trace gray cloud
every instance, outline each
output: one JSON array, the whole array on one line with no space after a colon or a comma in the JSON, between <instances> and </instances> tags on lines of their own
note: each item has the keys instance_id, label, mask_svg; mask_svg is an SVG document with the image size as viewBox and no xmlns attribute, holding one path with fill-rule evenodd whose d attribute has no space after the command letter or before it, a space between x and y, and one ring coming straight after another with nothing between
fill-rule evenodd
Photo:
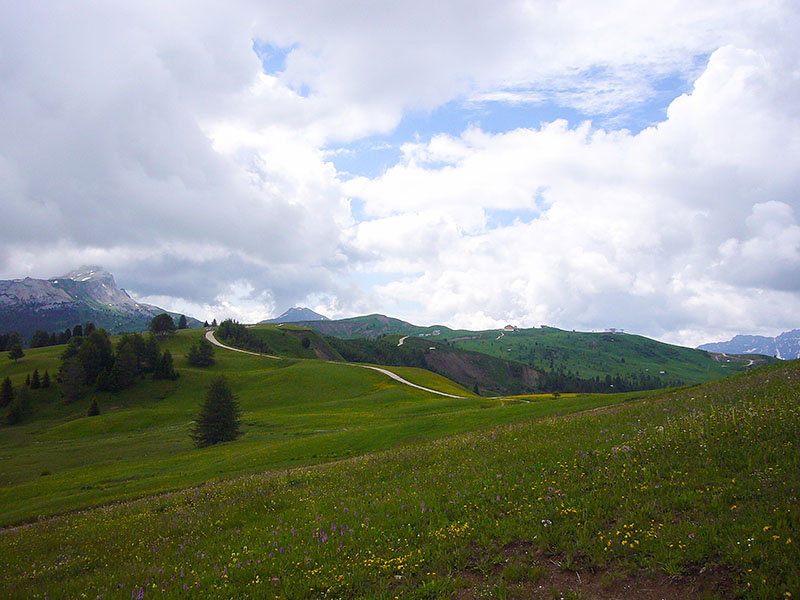
<instances>
[{"instance_id":1,"label":"gray cloud","mask_svg":"<svg viewBox=\"0 0 800 600\"><path fill-rule=\"evenodd\" d=\"M411 319L477 325L514 319L587 327L615 325L685 341L741 322L755 328L787 326L798 307L798 175L800 86L796 83L798 10L791 2L674 2L637 8L621 2L569 12L549 3L483 2L320 2L260 2L200 3L19 3L5 8L0 28L0 194L5 227L0 246L0 276L53 276L85 263L103 263L125 287L144 297L162 297L197 307L225 307L233 301L279 309L308 299L339 313L395 306ZM530 102L549 100L596 114L637 106L651 98L663 77L698 80L691 93L672 102L665 121L636 135L556 122L494 136L474 127L457 137L441 136L408 144L402 161L380 177L343 180L322 149L338 142L391 131L409 109L430 110L450 101L524 97ZM290 50L284 73L265 75L251 46L256 39ZM489 228L486 215L526 210L530 221ZM360 198L370 221L355 223L349 199ZM768 307L768 319L753 316L759 301Z\"/></svg>"}]
</instances>

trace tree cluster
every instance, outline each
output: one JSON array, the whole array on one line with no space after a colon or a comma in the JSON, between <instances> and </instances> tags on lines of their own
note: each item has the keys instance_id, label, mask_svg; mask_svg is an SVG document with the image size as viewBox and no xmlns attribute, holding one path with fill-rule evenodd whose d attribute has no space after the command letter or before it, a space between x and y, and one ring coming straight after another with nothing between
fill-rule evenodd
<instances>
[{"instance_id":1,"label":"tree cluster","mask_svg":"<svg viewBox=\"0 0 800 600\"><path fill-rule=\"evenodd\" d=\"M0 334L0 352L4 352L10 350L12 346L17 345L17 344L21 345L21 338L17 332L6 333Z\"/></svg>"},{"instance_id":2,"label":"tree cluster","mask_svg":"<svg viewBox=\"0 0 800 600\"><path fill-rule=\"evenodd\" d=\"M156 340L153 336L144 337L140 333L123 335L114 350L105 329L96 329L88 335L72 337L61 357L62 361L59 373L62 394L70 401L78 400L88 390L119 392L129 387L146 374L152 374L153 379L174 379L178 376L175 370L171 354L168 349L161 353Z\"/></svg>"},{"instance_id":3,"label":"tree cluster","mask_svg":"<svg viewBox=\"0 0 800 600\"><path fill-rule=\"evenodd\" d=\"M209 341L204 338L197 343L191 346L187 354L188 363L192 366L204 367L213 365L215 361L214 358L214 347Z\"/></svg>"},{"instance_id":4,"label":"tree cluster","mask_svg":"<svg viewBox=\"0 0 800 600\"><path fill-rule=\"evenodd\" d=\"M6 424L13 425L19 423L31 412L30 393L25 385L18 391L15 390L9 376L5 377L0 385L0 408L7 409L4 420Z\"/></svg>"}]
</instances>

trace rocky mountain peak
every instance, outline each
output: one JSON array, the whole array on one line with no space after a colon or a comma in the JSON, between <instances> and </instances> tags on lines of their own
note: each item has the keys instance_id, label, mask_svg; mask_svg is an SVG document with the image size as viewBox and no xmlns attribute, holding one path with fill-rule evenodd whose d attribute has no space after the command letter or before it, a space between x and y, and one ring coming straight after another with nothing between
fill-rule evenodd
<instances>
[{"instance_id":1,"label":"rocky mountain peak","mask_svg":"<svg viewBox=\"0 0 800 600\"><path fill-rule=\"evenodd\" d=\"M51 279L51 281L62 279L69 279L78 282L83 282L95 280L104 280L113 279L114 276L100 266L94 265L85 265L68 273L65 275Z\"/></svg>"}]
</instances>

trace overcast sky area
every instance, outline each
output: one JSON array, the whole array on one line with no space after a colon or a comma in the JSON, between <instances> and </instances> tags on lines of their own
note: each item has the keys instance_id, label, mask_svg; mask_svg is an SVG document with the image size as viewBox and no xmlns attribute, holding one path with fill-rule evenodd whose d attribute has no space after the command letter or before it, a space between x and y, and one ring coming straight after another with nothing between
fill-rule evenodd
<instances>
[{"instance_id":1,"label":"overcast sky area","mask_svg":"<svg viewBox=\"0 0 800 600\"><path fill-rule=\"evenodd\" d=\"M103 265L134 298L204 319L232 317L252 323L301 304L334 318L379 312L418 323L480 329L511 324L530 328L542 324L587 331L614 327L685 346L723 340L739 332L770 335L800 327L800 6L795 0L617 1L369 1L15 2L0 0L0 207L0 279L54 277L86 264Z\"/></svg>"}]
</instances>

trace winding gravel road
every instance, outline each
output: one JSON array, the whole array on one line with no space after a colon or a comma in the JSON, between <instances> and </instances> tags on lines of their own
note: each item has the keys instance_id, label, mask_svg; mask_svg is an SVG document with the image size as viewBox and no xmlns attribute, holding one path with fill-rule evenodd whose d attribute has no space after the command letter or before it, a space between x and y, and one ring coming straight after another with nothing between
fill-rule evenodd
<instances>
[{"instance_id":1,"label":"winding gravel road","mask_svg":"<svg viewBox=\"0 0 800 600\"><path fill-rule=\"evenodd\" d=\"M330 361L333 364L339 364L373 370L381 373L402 384L434 394L455 399L462 399L465 397L446 393L418 385L404 379L395 373L383 368L355 363L345 363ZM206 339L213 344L219 347L232 351L279 360L281 357L244 350L228 346L218 341L211 330L206 332Z\"/></svg>"}]
</instances>

